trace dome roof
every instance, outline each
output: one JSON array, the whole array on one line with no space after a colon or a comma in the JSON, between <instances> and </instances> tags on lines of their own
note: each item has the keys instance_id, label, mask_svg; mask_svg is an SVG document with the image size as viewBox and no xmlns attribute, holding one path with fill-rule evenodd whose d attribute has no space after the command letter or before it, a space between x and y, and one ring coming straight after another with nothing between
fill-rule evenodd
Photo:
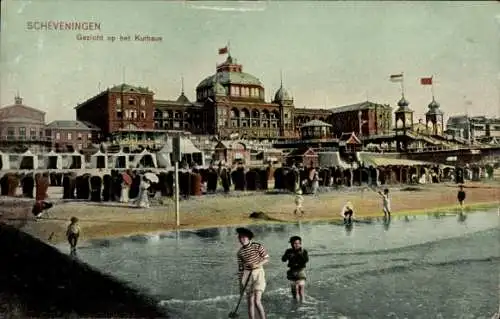
<instances>
[{"instance_id":1,"label":"dome roof","mask_svg":"<svg viewBox=\"0 0 500 319\"><path fill-rule=\"evenodd\" d=\"M216 82L214 86L214 94L216 95L220 95L224 96L226 95L226 91L225 89L220 83Z\"/></svg>"},{"instance_id":2,"label":"dome roof","mask_svg":"<svg viewBox=\"0 0 500 319\"><path fill-rule=\"evenodd\" d=\"M208 77L204 79L198 84L197 89L209 87L212 87L216 81L222 85L234 84L261 86L262 87L261 81L256 77L250 74L243 72L238 72L222 71Z\"/></svg>"},{"instance_id":3,"label":"dome roof","mask_svg":"<svg viewBox=\"0 0 500 319\"><path fill-rule=\"evenodd\" d=\"M437 108L441 107L440 106L440 104L433 99L429 105L428 104L428 108L432 109Z\"/></svg>"},{"instance_id":4,"label":"dome roof","mask_svg":"<svg viewBox=\"0 0 500 319\"><path fill-rule=\"evenodd\" d=\"M429 110L426 113L426 115L443 115L443 112L439 109L440 105L438 102L436 102L434 98L433 99L429 105L428 106Z\"/></svg>"},{"instance_id":5,"label":"dome roof","mask_svg":"<svg viewBox=\"0 0 500 319\"><path fill-rule=\"evenodd\" d=\"M332 127L332 125L324 122L320 120L315 119L310 121L306 123L304 123L301 127L301 128L310 127Z\"/></svg>"},{"instance_id":6,"label":"dome roof","mask_svg":"<svg viewBox=\"0 0 500 319\"><path fill-rule=\"evenodd\" d=\"M397 105L400 107L404 107L409 105L409 103L404 97L404 96L398 101Z\"/></svg>"},{"instance_id":7,"label":"dome roof","mask_svg":"<svg viewBox=\"0 0 500 319\"><path fill-rule=\"evenodd\" d=\"M190 104L190 101L189 100L185 95L183 91L181 94L176 101L176 102L184 104Z\"/></svg>"},{"instance_id":8,"label":"dome roof","mask_svg":"<svg viewBox=\"0 0 500 319\"><path fill-rule=\"evenodd\" d=\"M274 101L287 101L292 100L292 97L290 93L285 89L281 86L276 92L275 94Z\"/></svg>"},{"instance_id":9,"label":"dome roof","mask_svg":"<svg viewBox=\"0 0 500 319\"><path fill-rule=\"evenodd\" d=\"M398 102L397 105L400 107L395 111L398 112L413 112L413 110L412 110L408 107L409 103L403 96Z\"/></svg>"}]
</instances>

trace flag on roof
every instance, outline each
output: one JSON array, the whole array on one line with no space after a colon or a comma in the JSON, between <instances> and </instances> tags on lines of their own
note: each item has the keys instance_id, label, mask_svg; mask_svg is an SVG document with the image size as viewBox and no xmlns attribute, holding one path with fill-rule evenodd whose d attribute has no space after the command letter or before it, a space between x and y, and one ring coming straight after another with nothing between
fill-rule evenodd
<instances>
[{"instance_id":1,"label":"flag on roof","mask_svg":"<svg viewBox=\"0 0 500 319\"><path fill-rule=\"evenodd\" d=\"M399 73L401 74L396 74L390 75L390 81L393 82L402 82L403 80L403 73Z\"/></svg>"}]
</instances>

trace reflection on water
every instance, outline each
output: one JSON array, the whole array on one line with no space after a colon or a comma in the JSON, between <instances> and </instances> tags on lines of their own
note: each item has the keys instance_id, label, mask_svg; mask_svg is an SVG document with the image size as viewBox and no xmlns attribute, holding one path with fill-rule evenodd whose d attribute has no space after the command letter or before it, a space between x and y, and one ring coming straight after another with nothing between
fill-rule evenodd
<instances>
[{"instance_id":1,"label":"reflection on water","mask_svg":"<svg viewBox=\"0 0 500 319\"><path fill-rule=\"evenodd\" d=\"M444 214L399 217L393 216L391 220L380 218L365 222L355 222L349 226L337 222L258 225L249 227L256 233L256 241L261 242L267 247L272 260L266 268L267 286L263 299L270 318L469 318L490 318L498 307L498 269L500 265L499 238L499 216L495 213L476 213L468 216L448 217ZM181 318L226 318L237 302L239 291L235 280L237 242L234 228L224 228L176 232L147 236L136 236L110 241L102 240L92 242L90 247L79 250L79 257L105 271L146 289L163 300L164 306L181 312ZM288 238L294 235L302 236L304 246L309 252L311 261L308 265L307 300L303 306L297 307L291 303L286 275L286 266L279 258L288 245ZM242 319L246 307L243 303L240 311Z\"/></svg>"}]
</instances>

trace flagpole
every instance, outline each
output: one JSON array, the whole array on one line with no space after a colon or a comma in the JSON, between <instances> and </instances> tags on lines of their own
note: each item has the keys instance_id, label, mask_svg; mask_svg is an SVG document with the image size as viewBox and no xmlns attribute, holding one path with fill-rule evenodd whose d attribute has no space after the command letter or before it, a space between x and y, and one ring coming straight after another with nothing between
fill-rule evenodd
<instances>
[{"instance_id":1,"label":"flagpole","mask_svg":"<svg viewBox=\"0 0 500 319\"><path fill-rule=\"evenodd\" d=\"M402 96L404 99L404 92L405 94L404 89L404 72L401 72L402 76L401 87Z\"/></svg>"},{"instance_id":2,"label":"flagpole","mask_svg":"<svg viewBox=\"0 0 500 319\"><path fill-rule=\"evenodd\" d=\"M227 49L229 57L230 55L230 41L228 40L227 45Z\"/></svg>"},{"instance_id":3,"label":"flagpole","mask_svg":"<svg viewBox=\"0 0 500 319\"><path fill-rule=\"evenodd\" d=\"M431 76L431 88L432 100L436 99L435 98L434 89L434 83L433 76Z\"/></svg>"}]
</instances>

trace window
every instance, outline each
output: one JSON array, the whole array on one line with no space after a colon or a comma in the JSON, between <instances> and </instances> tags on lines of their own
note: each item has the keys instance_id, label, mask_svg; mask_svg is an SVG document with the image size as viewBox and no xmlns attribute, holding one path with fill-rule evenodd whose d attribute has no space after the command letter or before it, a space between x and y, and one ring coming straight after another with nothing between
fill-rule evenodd
<instances>
[{"instance_id":1,"label":"window","mask_svg":"<svg viewBox=\"0 0 500 319\"><path fill-rule=\"evenodd\" d=\"M77 149L80 150L81 150L83 145L81 144L77 144Z\"/></svg>"},{"instance_id":2,"label":"window","mask_svg":"<svg viewBox=\"0 0 500 319\"><path fill-rule=\"evenodd\" d=\"M141 113L141 119L146 119L146 111L142 110Z\"/></svg>"},{"instance_id":3,"label":"window","mask_svg":"<svg viewBox=\"0 0 500 319\"><path fill-rule=\"evenodd\" d=\"M88 133L88 139L91 139L92 137L92 133Z\"/></svg>"},{"instance_id":4,"label":"window","mask_svg":"<svg viewBox=\"0 0 500 319\"><path fill-rule=\"evenodd\" d=\"M57 132L55 135L55 139L58 140L60 140L60 132Z\"/></svg>"},{"instance_id":5,"label":"window","mask_svg":"<svg viewBox=\"0 0 500 319\"><path fill-rule=\"evenodd\" d=\"M135 100L133 98L129 98L128 101L128 105L133 105L131 106L135 105Z\"/></svg>"},{"instance_id":6,"label":"window","mask_svg":"<svg viewBox=\"0 0 500 319\"><path fill-rule=\"evenodd\" d=\"M117 106L121 106L121 98L117 97L119 98L116 98L116 104Z\"/></svg>"},{"instance_id":7,"label":"window","mask_svg":"<svg viewBox=\"0 0 500 319\"><path fill-rule=\"evenodd\" d=\"M15 132L14 128L10 127L8 127L7 130L7 135L12 136L16 135L15 134Z\"/></svg>"},{"instance_id":8,"label":"window","mask_svg":"<svg viewBox=\"0 0 500 319\"><path fill-rule=\"evenodd\" d=\"M24 127L20 127L19 130L19 135L22 136L26 136L26 128Z\"/></svg>"},{"instance_id":9,"label":"window","mask_svg":"<svg viewBox=\"0 0 500 319\"><path fill-rule=\"evenodd\" d=\"M82 133L78 132L80 133L77 133L77 139L80 140L82 139Z\"/></svg>"},{"instance_id":10,"label":"window","mask_svg":"<svg viewBox=\"0 0 500 319\"><path fill-rule=\"evenodd\" d=\"M72 134L73 133L69 132L67 134L67 140L72 140Z\"/></svg>"},{"instance_id":11,"label":"window","mask_svg":"<svg viewBox=\"0 0 500 319\"><path fill-rule=\"evenodd\" d=\"M119 119L123 119L123 112L120 110L119 109L116 113L116 118Z\"/></svg>"},{"instance_id":12,"label":"window","mask_svg":"<svg viewBox=\"0 0 500 319\"><path fill-rule=\"evenodd\" d=\"M176 128L180 128L180 123L176 121L173 123L173 127Z\"/></svg>"},{"instance_id":13,"label":"window","mask_svg":"<svg viewBox=\"0 0 500 319\"><path fill-rule=\"evenodd\" d=\"M30 136L32 140L35 140L37 137L37 132L36 128L30 128Z\"/></svg>"},{"instance_id":14,"label":"window","mask_svg":"<svg viewBox=\"0 0 500 319\"><path fill-rule=\"evenodd\" d=\"M141 106L145 106L146 105L146 101L144 97L142 98L141 99Z\"/></svg>"}]
</instances>

